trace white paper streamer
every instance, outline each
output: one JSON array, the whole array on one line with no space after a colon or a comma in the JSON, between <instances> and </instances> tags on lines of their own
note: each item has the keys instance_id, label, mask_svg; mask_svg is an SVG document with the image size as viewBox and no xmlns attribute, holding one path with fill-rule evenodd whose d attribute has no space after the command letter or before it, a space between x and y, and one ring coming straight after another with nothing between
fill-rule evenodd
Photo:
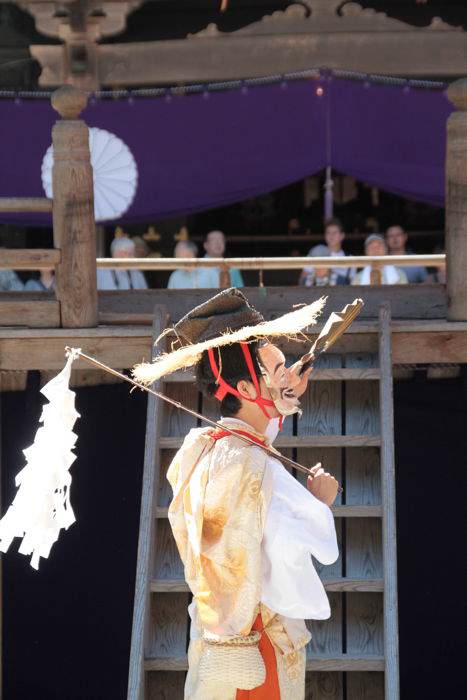
<instances>
[{"instance_id":1,"label":"white paper streamer","mask_svg":"<svg viewBox=\"0 0 467 700\"><path fill-rule=\"evenodd\" d=\"M61 528L67 529L76 520L70 502L71 477L69 470L76 457L73 451L77 438L72 429L79 415L75 408L75 392L70 390L69 383L72 363L79 351L71 350L64 369L42 388L41 392L50 402L44 406L39 422L43 424L37 431L34 442L31 446L23 451L27 461L26 466L17 474L15 482L18 490L12 504L0 522L0 551L6 552L15 537L23 537L19 552L26 555L32 554L30 563L33 568L38 569L40 557L48 558L53 543L57 541Z\"/></svg>"}]
</instances>

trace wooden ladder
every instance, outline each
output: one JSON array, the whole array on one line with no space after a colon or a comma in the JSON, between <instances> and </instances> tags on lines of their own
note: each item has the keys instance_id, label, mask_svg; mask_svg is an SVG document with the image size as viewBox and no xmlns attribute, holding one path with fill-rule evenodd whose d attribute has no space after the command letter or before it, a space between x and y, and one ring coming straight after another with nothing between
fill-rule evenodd
<instances>
[{"instance_id":1,"label":"wooden ladder","mask_svg":"<svg viewBox=\"0 0 467 700\"><path fill-rule=\"evenodd\" d=\"M336 563L326 567L316 564L329 595L332 612L331 620L309 623L313 636L308 651L306 700L399 700L396 536L392 373L389 305L382 305L379 317L379 363L377 354L348 352L324 355L313 371L307 392L302 398L303 416L298 420L288 420L275 444L285 453L310 466L320 461L342 482L344 489L333 508L341 555ZM128 700L182 700L187 664L186 652L189 636L188 606L190 595L167 517L172 492L165 477L167 468L189 429L196 425L196 418L148 396L146 443L128 692ZM200 396L190 374L167 376L161 386L165 393L210 417L218 418L218 401ZM154 337L166 326L166 314L162 307L155 310Z\"/></svg>"}]
</instances>

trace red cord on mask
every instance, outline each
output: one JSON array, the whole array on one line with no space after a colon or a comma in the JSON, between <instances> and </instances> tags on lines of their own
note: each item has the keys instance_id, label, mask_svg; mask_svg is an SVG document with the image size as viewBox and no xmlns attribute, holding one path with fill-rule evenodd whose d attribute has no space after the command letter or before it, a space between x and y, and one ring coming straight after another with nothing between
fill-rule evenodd
<instances>
[{"instance_id":1,"label":"red cord on mask","mask_svg":"<svg viewBox=\"0 0 467 700\"><path fill-rule=\"evenodd\" d=\"M209 347L208 353L211 369L219 387L214 396L221 402L228 393L237 397L257 404L267 418L272 418L266 410L266 406L272 407L275 405L273 401L262 396L258 379L255 370L249 347L247 343L241 342L240 344L257 396L253 399L242 395L234 388L224 380L216 363L213 349Z\"/></svg>"}]
</instances>

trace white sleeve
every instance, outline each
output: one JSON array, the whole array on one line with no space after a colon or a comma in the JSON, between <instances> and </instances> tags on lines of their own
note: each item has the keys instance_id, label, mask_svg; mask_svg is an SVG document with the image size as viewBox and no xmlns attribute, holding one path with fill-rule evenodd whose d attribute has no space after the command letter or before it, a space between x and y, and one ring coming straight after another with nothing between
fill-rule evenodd
<instances>
[{"instance_id":1,"label":"white sleeve","mask_svg":"<svg viewBox=\"0 0 467 700\"><path fill-rule=\"evenodd\" d=\"M278 461L272 459L267 462L264 487L272 492L266 518L263 538L262 555L263 574L262 583L262 601L275 612L294 618L326 619L330 614L329 604L322 584L314 568L311 555L324 564L332 564L339 556L333 516L329 507L314 497L311 493L292 477Z\"/></svg>"}]
</instances>

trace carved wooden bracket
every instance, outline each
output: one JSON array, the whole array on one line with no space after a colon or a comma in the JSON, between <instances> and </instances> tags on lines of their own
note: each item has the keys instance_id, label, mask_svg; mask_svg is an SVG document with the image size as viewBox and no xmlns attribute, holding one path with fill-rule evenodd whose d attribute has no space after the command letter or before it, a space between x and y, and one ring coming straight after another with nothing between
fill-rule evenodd
<instances>
[{"instance_id":1,"label":"carved wooden bracket","mask_svg":"<svg viewBox=\"0 0 467 700\"><path fill-rule=\"evenodd\" d=\"M421 32L434 31L462 31L462 29L451 26L444 22L438 17L434 18L429 26L422 28L416 28L402 21L388 17L386 13L369 8L364 8L357 2L347 2L342 6L342 0L305 0L304 2L291 4L284 10L278 10L269 15L265 15L262 19L234 32L228 35L262 35L271 33L280 34L318 34L332 32L389 32L416 31ZM212 23L195 34L188 34L188 38L201 37L228 36L220 31L216 24Z\"/></svg>"},{"instance_id":2,"label":"carved wooden bracket","mask_svg":"<svg viewBox=\"0 0 467 700\"><path fill-rule=\"evenodd\" d=\"M31 46L31 53L45 69L45 74L41 78L41 84L47 84L48 77L53 73L58 78L56 68L59 67L61 83L70 83L81 88L90 90L99 88L97 52L97 42L101 38L119 33L125 28L128 13L140 5L143 0L114 0L110 2L102 2L98 0L64 0L60 3L41 0L19 0L19 4L35 18L37 30L47 35L61 39L64 43L63 47ZM54 71L48 60L43 61L49 54L53 57Z\"/></svg>"},{"instance_id":3,"label":"carved wooden bracket","mask_svg":"<svg viewBox=\"0 0 467 700\"><path fill-rule=\"evenodd\" d=\"M143 0L113 0L109 2L100 0L63 0L59 2L53 2L46 0L18 0L17 4L27 11L34 17L37 30L46 35L66 40L73 33L89 35L93 40L117 34L125 29L127 15L141 4Z\"/></svg>"}]
</instances>

